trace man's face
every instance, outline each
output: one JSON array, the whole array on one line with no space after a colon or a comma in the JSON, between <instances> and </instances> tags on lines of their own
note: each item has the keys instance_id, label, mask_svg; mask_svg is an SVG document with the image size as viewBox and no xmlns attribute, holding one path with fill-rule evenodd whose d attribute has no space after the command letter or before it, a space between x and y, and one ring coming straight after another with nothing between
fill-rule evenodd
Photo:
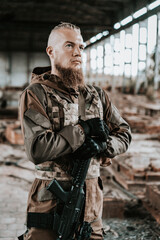
<instances>
[{"instance_id":1,"label":"man's face","mask_svg":"<svg viewBox=\"0 0 160 240\"><path fill-rule=\"evenodd\" d=\"M63 68L70 68L74 70L80 70L82 66L82 54L84 47L84 43L81 34L77 31L70 29L59 29L56 34L55 43L55 44L53 47L53 51L54 65L59 65Z\"/></svg>"}]
</instances>

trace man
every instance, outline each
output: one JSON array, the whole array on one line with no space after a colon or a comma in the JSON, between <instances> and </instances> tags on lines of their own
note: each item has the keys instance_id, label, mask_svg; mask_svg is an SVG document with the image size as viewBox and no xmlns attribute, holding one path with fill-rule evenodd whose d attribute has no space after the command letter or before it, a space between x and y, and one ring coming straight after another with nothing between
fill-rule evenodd
<instances>
[{"instance_id":1,"label":"man","mask_svg":"<svg viewBox=\"0 0 160 240\"><path fill-rule=\"evenodd\" d=\"M71 177L69 173L72 169L76 155L81 159L92 158L88 171L85 183L85 204L82 216L83 220L91 223L92 231L90 239L103 239L102 212L103 198L102 189L102 185L100 177L100 166L107 166L109 159L126 151L131 140L131 135L129 126L120 115L115 107L110 101L105 91L99 88L91 86L85 84L82 72L82 54L84 47L83 40L79 28L69 23L61 23L52 30L48 40L47 53L50 59L51 67L41 68L37 68L33 70L31 83L24 91L21 96L20 107L20 112L22 129L24 136L26 151L29 159L35 164L36 176L31 188L28 199L27 214L28 231L24 235L24 239L41 240L52 240L57 238L56 231L45 225L42 218L36 219L37 214L31 219L31 213L41 213L45 214L46 220L50 213L53 214L57 205L57 199L51 192L45 189L54 177L66 191L71 189Z\"/></svg>"}]
</instances>

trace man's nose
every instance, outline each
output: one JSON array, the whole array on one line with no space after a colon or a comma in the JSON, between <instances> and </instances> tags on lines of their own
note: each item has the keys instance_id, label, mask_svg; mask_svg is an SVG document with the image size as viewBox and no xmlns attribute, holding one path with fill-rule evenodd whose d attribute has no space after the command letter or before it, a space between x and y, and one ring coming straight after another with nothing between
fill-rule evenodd
<instances>
[{"instance_id":1,"label":"man's nose","mask_svg":"<svg viewBox=\"0 0 160 240\"><path fill-rule=\"evenodd\" d=\"M81 51L79 47L78 46L76 47L75 45L73 52L73 56L81 56Z\"/></svg>"}]
</instances>

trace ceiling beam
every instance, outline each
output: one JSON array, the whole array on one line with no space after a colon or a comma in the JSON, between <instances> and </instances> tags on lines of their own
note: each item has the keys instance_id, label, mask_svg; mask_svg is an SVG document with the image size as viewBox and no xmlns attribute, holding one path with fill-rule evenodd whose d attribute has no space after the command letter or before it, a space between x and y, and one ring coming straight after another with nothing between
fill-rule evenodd
<instances>
[{"instance_id":1,"label":"ceiling beam","mask_svg":"<svg viewBox=\"0 0 160 240\"><path fill-rule=\"evenodd\" d=\"M41 32L41 30L45 31L45 29L47 33L48 29L50 29L50 30L55 26L59 24L59 22L55 21L51 22L47 22L29 21L14 21L12 22L8 21L2 22L0 21L1 22L0 27L1 30L5 30L7 27L7 30L16 31L20 30L25 32L26 31L31 30L35 30L35 32ZM106 30L108 27L110 30L111 26L110 23L106 24L105 23L101 24L97 24L95 18L95 22L90 22L92 23L86 22L88 23L81 23L78 19L76 23L80 28L85 30L86 29L92 28L91 31L94 27L96 29L104 28L105 26Z\"/></svg>"}]
</instances>

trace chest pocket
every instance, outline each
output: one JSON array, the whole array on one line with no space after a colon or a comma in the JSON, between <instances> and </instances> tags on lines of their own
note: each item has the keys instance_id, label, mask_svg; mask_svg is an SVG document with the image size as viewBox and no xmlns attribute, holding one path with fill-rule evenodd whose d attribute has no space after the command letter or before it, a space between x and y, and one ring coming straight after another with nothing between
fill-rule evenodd
<instances>
[{"instance_id":1,"label":"chest pocket","mask_svg":"<svg viewBox=\"0 0 160 240\"><path fill-rule=\"evenodd\" d=\"M77 124L78 122L78 103L71 103L66 100L61 98L54 90L44 85L42 85L42 86L46 93L47 99L47 105L49 117L52 124L52 129L55 131L60 131L63 127L68 125Z\"/></svg>"},{"instance_id":2,"label":"chest pocket","mask_svg":"<svg viewBox=\"0 0 160 240\"><path fill-rule=\"evenodd\" d=\"M82 106L84 104L82 112L80 112L81 107L76 103L71 103L67 101L68 100L62 98L52 89L44 85L42 85L45 91L47 96L48 106L48 112L50 120L52 124L52 127L54 131L59 131L65 126L70 125L74 125L78 123L79 115L81 115L83 120L87 120L92 118L99 117L103 120L103 109L101 101L99 97L98 93L94 87L90 86L90 92L92 97L91 97L89 102L86 102L84 98L82 102ZM80 103L81 101L78 103L81 105Z\"/></svg>"},{"instance_id":3,"label":"chest pocket","mask_svg":"<svg viewBox=\"0 0 160 240\"><path fill-rule=\"evenodd\" d=\"M87 120L93 118L99 117L99 118L103 119L103 108L102 103L100 99L99 95L96 89L92 86L88 85L87 87L89 88L90 95L91 95L88 100L86 100L84 99L82 106L84 103L85 109L82 108L84 107L80 107L81 111L81 112L80 116L81 115L83 120Z\"/></svg>"},{"instance_id":4,"label":"chest pocket","mask_svg":"<svg viewBox=\"0 0 160 240\"><path fill-rule=\"evenodd\" d=\"M63 108L64 116L64 126L71 125L73 124L74 125L78 123L78 104L76 103L67 103L67 100L65 104L64 102Z\"/></svg>"},{"instance_id":5,"label":"chest pocket","mask_svg":"<svg viewBox=\"0 0 160 240\"><path fill-rule=\"evenodd\" d=\"M99 118L103 119L103 113L102 104L99 98L95 96L93 96L93 98L91 102L86 104L85 111L85 119L87 120L93 118L99 117Z\"/></svg>"},{"instance_id":6,"label":"chest pocket","mask_svg":"<svg viewBox=\"0 0 160 240\"><path fill-rule=\"evenodd\" d=\"M52 127L54 131L58 131L62 128L61 127L63 120L63 114L62 107L58 105L59 106L53 106L52 109L51 115L50 119L52 123Z\"/></svg>"},{"instance_id":7,"label":"chest pocket","mask_svg":"<svg viewBox=\"0 0 160 240\"><path fill-rule=\"evenodd\" d=\"M74 125L78 123L78 103L70 103L65 100L61 98L57 95L54 95L59 103L57 106L53 106L52 109L52 115L53 129L57 131L61 130L64 126L70 125Z\"/></svg>"}]
</instances>

